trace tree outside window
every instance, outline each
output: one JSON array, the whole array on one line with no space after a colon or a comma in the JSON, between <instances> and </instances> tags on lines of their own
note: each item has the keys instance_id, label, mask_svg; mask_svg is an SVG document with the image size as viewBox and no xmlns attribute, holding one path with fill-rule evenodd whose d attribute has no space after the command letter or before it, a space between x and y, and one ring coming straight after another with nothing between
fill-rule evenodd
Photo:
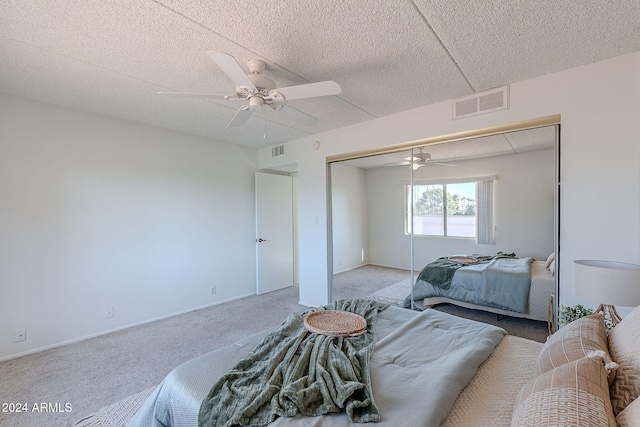
<instances>
[{"instance_id":1,"label":"tree outside window","mask_svg":"<svg viewBox=\"0 0 640 427\"><path fill-rule=\"evenodd\" d=\"M467 237L472 238L476 237L476 203L475 196L476 182L466 182L464 183L422 184L412 186L408 185L406 194L407 200L406 232L410 233L410 210L411 191L413 191L414 209L413 225L416 235L460 237Z\"/></svg>"}]
</instances>

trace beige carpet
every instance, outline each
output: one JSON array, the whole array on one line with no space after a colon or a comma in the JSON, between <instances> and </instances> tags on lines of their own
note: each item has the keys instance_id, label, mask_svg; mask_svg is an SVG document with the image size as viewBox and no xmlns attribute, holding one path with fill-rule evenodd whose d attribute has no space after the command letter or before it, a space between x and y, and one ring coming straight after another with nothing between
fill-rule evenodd
<instances>
[{"instance_id":1,"label":"beige carpet","mask_svg":"<svg viewBox=\"0 0 640 427\"><path fill-rule=\"evenodd\" d=\"M411 277L401 281L390 286L377 291L369 295L369 298L381 302L401 306L409 294L411 294Z\"/></svg>"}]
</instances>

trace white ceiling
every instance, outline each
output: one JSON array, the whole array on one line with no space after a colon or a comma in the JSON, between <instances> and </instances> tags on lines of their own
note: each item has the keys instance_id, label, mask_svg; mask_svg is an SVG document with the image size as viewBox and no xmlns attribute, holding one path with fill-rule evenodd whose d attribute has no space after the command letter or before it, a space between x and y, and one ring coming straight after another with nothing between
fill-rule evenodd
<instances>
[{"instance_id":1,"label":"white ceiling","mask_svg":"<svg viewBox=\"0 0 640 427\"><path fill-rule=\"evenodd\" d=\"M0 93L65 106L252 147L262 147L380 117L510 83L640 50L640 2L636 0L393 0L308 1L258 0L223 0L212 2L193 0L24 0L0 2ZM175 91L232 94L235 88L228 78L206 55L211 50L232 54L242 66L252 57L267 61L266 75L282 87L332 79L342 85L341 95L292 101L288 104L321 120L314 126L300 125L271 110L257 112L242 129L226 127L239 105L230 101L164 98L157 91Z\"/></svg>"}]
</instances>

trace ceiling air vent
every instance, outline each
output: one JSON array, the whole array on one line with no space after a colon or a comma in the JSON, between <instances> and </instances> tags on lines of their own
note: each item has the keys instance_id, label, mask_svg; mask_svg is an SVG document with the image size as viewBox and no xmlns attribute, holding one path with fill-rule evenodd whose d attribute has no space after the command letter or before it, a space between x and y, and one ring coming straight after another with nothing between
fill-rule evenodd
<instances>
[{"instance_id":1,"label":"ceiling air vent","mask_svg":"<svg viewBox=\"0 0 640 427\"><path fill-rule=\"evenodd\" d=\"M502 87L479 93L466 97L457 99L453 101L453 119L459 119L485 113L508 109L509 107L509 86Z\"/></svg>"},{"instance_id":2,"label":"ceiling air vent","mask_svg":"<svg viewBox=\"0 0 640 427\"><path fill-rule=\"evenodd\" d=\"M272 148L272 157L276 157L284 154L284 145L280 145Z\"/></svg>"}]
</instances>

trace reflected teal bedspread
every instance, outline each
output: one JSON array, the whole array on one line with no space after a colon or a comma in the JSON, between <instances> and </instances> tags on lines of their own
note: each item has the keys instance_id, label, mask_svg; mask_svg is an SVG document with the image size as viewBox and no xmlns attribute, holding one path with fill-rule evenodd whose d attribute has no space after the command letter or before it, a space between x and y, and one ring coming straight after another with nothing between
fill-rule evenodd
<instances>
[{"instance_id":1,"label":"reflected teal bedspread","mask_svg":"<svg viewBox=\"0 0 640 427\"><path fill-rule=\"evenodd\" d=\"M498 257L489 262L466 266L457 269L451 281L451 285L447 290L419 278L416 282L413 291L413 300L419 304L424 298L442 297L473 304L504 309L522 313L526 311L531 282L531 264L534 259L530 257L516 258L508 258ZM409 295L403 305L407 309L411 304L411 295Z\"/></svg>"}]
</instances>

